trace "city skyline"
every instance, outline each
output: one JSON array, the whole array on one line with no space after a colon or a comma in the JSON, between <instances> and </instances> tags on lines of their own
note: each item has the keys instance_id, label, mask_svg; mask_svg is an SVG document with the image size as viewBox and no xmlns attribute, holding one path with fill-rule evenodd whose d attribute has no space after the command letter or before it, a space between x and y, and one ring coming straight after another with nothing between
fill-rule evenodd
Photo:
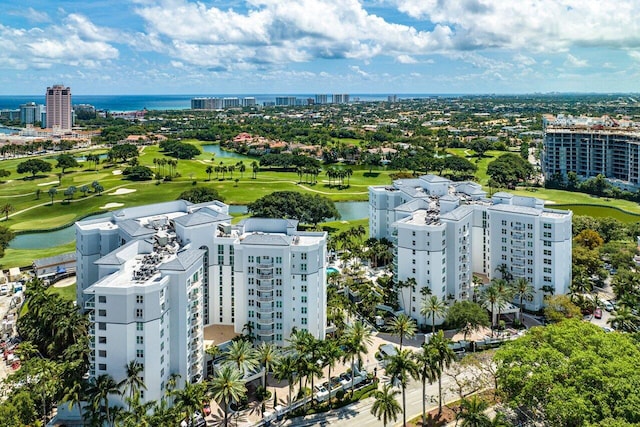
<instances>
[{"instance_id":1,"label":"city skyline","mask_svg":"<svg viewBox=\"0 0 640 427\"><path fill-rule=\"evenodd\" d=\"M233 0L198 2L186 0L128 0L81 2L73 0L60 1L28 0L19 6L8 6L0 18L0 81L3 95L36 94L34 87L46 87L58 82L74 88L74 94L323 93L444 93L635 92L640 69L640 49L634 17L640 13L640 4L630 0L617 2L614 8L597 1L542 0L525 4L484 0L444 3L433 1L405 0L348 1L312 0L278 2L271 0Z\"/></svg>"}]
</instances>

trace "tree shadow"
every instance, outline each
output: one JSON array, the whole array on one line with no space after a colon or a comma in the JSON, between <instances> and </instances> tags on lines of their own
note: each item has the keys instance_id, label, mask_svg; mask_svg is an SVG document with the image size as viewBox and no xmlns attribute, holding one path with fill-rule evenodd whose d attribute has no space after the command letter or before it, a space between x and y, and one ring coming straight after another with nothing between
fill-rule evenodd
<instances>
[{"instance_id":1,"label":"tree shadow","mask_svg":"<svg viewBox=\"0 0 640 427\"><path fill-rule=\"evenodd\" d=\"M363 177L369 177L374 178L379 176L381 174L378 172L365 172L364 174L363 172Z\"/></svg>"}]
</instances>

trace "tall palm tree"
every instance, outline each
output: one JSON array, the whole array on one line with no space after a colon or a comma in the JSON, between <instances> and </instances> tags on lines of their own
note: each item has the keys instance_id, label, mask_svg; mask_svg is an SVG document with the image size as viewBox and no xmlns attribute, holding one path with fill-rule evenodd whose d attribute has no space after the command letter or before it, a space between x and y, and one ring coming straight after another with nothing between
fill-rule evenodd
<instances>
[{"instance_id":1,"label":"tall palm tree","mask_svg":"<svg viewBox=\"0 0 640 427\"><path fill-rule=\"evenodd\" d=\"M288 405L291 406L292 402L292 394L293 386L295 382L297 374L297 369L296 356L290 354L283 356L275 367L274 377L279 381L287 380L288 386Z\"/></svg>"},{"instance_id":2,"label":"tall palm tree","mask_svg":"<svg viewBox=\"0 0 640 427\"><path fill-rule=\"evenodd\" d=\"M533 286L529 283L527 279L523 277L519 277L514 281L513 288L514 293L519 297L519 313L520 323L523 324L523 300L530 297L534 295L534 290Z\"/></svg>"},{"instance_id":3,"label":"tall palm tree","mask_svg":"<svg viewBox=\"0 0 640 427\"><path fill-rule=\"evenodd\" d=\"M463 399L460 406L460 411L455 418L458 420L462 420L461 427L487 427L490 425L491 421L485 413L489 406L485 401L474 395L469 399Z\"/></svg>"},{"instance_id":4,"label":"tall palm tree","mask_svg":"<svg viewBox=\"0 0 640 427\"><path fill-rule=\"evenodd\" d=\"M413 319L402 313L391 321L390 326L390 330L393 335L398 335L400 338L400 350L402 350L403 342L403 338L405 337L409 339L415 336L417 329L416 323Z\"/></svg>"},{"instance_id":5,"label":"tall palm tree","mask_svg":"<svg viewBox=\"0 0 640 427\"><path fill-rule=\"evenodd\" d=\"M213 398L222 405L224 413L224 426L228 426L228 411L230 403L240 401L247 391L246 387L242 378L242 373L237 369L231 366L224 366L211 381L211 390Z\"/></svg>"},{"instance_id":6,"label":"tall palm tree","mask_svg":"<svg viewBox=\"0 0 640 427\"><path fill-rule=\"evenodd\" d=\"M259 170L259 164L255 161L254 160L251 164L252 170L252 174L253 174L252 178L255 179L257 178L257 174Z\"/></svg>"},{"instance_id":7,"label":"tall palm tree","mask_svg":"<svg viewBox=\"0 0 640 427\"><path fill-rule=\"evenodd\" d=\"M435 317L444 317L447 311L447 306L445 302L439 299L436 295L432 295L428 298L424 298L421 305L420 312L423 316L427 316L431 317L432 329L432 333L435 333Z\"/></svg>"},{"instance_id":8,"label":"tall palm tree","mask_svg":"<svg viewBox=\"0 0 640 427\"><path fill-rule=\"evenodd\" d=\"M53 202L54 198L58 191L55 187L53 187L48 190L48 194L51 199L51 204L53 207Z\"/></svg>"},{"instance_id":9,"label":"tall palm tree","mask_svg":"<svg viewBox=\"0 0 640 427\"><path fill-rule=\"evenodd\" d=\"M257 368L259 363L257 354L250 343L244 340L238 340L231 343L225 354L225 364L235 366L243 376Z\"/></svg>"},{"instance_id":10,"label":"tall palm tree","mask_svg":"<svg viewBox=\"0 0 640 427\"><path fill-rule=\"evenodd\" d=\"M493 332L496 326L496 307L500 306L504 307L505 302L499 290L495 285L491 284L483 290L480 296L480 300L485 306L489 306L491 313L492 335L493 337Z\"/></svg>"},{"instance_id":11,"label":"tall palm tree","mask_svg":"<svg viewBox=\"0 0 640 427\"><path fill-rule=\"evenodd\" d=\"M120 390L116 381L109 374L104 374L92 379L87 388L87 395L93 407L96 411L100 412L104 409L106 419L109 424L113 422L110 411L109 400L109 395L121 395Z\"/></svg>"},{"instance_id":12,"label":"tall palm tree","mask_svg":"<svg viewBox=\"0 0 640 427\"><path fill-rule=\"evenodd\" d=\"M15 210L14 206L8 203L6 203L0 207L0 212L4 214L5 216L5 221L8 221L8 218L9 214Z\"/></svg>"},{"instance_id":13,"label":"tall palm tree","mask_svg":"<svg viewBox=\"0 0 640 427\"><path fill-rule=\"evenodd\" d=\"M375 401L374 402L371 409L371 414L375 416L380 420L382 419L384 427L386 427L389 421L396 421L398 413L402 410L396 399L396 397L400 392L394 389L391 384L385 384L381 390L377 390L374 394Z\"/></svg>"},{"instance_id":14,"label":"tall palm tree","mask_svg":"<svg viewBox=\"0 0 640 427\"><path fill-rule=\"evenodd\" d=\"M514 295L514 291L510 284L508 280L504 279L492 279L492 283L497 289L503 301L503 304L497 306L498 311L498 315L497 320L500 321L501 313L502 310L508 301L512 300Z\"/></svg>"},{"instance_id":15,"label":"tall palm tree","mask_svg":"<svg viewBox=\"0 0 640 427\"><path fill-rule=\"evenodd\" d=\"M355 377L355 361L358 360L358 366L360 366L362 361L362 356L368 352L368 348L372 343L373 341L370 329L365 326L361 321L356 321L347 328L343 337L346 348L344 359L351 358L352 380L351 392L353 392Z\"/></svg>"},{"instance_id":16,"label":"tall palm tree","mask_svg":"<svg viewBox=\"0 0 640 427\"><path fill-rule=\"evenodd\" d=\"M138 392L142 389L146 390L147 388L141 375L140 375L144 370L143 366L136 361L132 359L125 367L126 372L126 376L123 380L118 383L122 396L127 388L129 391L129 398L133 400L134 393ZM130 405L128 409L131 409Z\"/></svg>"},{"instance_id":17,"label":"tall palm tree","mask_svg":"<svg viewBox=\"0 0 640 427\"><path fill-rule=\"evenodd\" d=\"M451 342L449 339L445 338L443 331L438 331L438 333L434 335L426 345L429 349L429 351L433 351L436 359L438 368L437 371L438 384L439 404L439 415L442 411L442 377L445 368L448 368L453 362L455 358L455 355L453 351L449 346Z\"/></svg>"},{"instance_id":18,"label":"tall palm tree","mask_svg":"<svg viewBox=\"0 0 640 427\"><path fill-rule=\"evenodd\" d=\"M212 166L210 165L208 165L205 170L205 171L208 175L208 179L210 182L211 178L211 174L212 174L214 170Z\"/></svg>"},{"instance_id":19,"label":"tall palm tree","mask_svg":"<svg viewBox=\"0 0 640 427\"><path fill-rule=\"evenodd\" d=\"M196 411L202 411L203 403L207 398L207 388L206 383L196 383L194 384L187 381L183 389L176 389L172 392L174 399L174 404L177 408L177 410L184 414L188 426L192 425L193 415Z\"/></svg>"},{"instance_id":20,"label":"tall palm tree","mask_svg":"<svg viewBox=\"0 0 640 427\"><path fill-rule=\"evenodd\" d=\"M324 362L328 368L328 375L329 381L331 381L331 372L332 369L340 358L342 357L343 353L342 349L340 347L338 342L334 340L323 340L322 357ZM329 407L331 410L331 382L329 384L328 390L330 395L329 398Z\"/></svg>"},{"instance_id":21,"label":"tall palm tree","mask_svg":"<svg viewBox=\"0 0 640 427\"><path fill-rule=\"evenodd\" d=\"M267 383L267 378L268 372L274 368L278 361L279 356L279 352L277 347L271 343L263 342L257 347L257 354L259 362L262 367L264 372L263 377L263 387L266 391Z\"/></svg>"},{"instance_id":22,"label":"tall palm tree","mask_svg":"<svg viewBox=\"0 0 640 427\"><path fill-rule=\"evenodd\" d=\"M426 426L426 383L428 382L431 384L437 378L438 366L438 361L435 352L424 343L420 352L419 352L414 355L416 363L418 367L419 377L422 384L422 424Z\"/></svg>"},{"instance_id":23,"label":"tall palm tree","mask_svg":"<svg viewBox=\"0 0 640 427\"><path fill-rule=\"evenodd\" d=\"M391 377L393 382L397 381L402 389L402 401L403 425L406 426L406 391L410 378L419 379L419 368L413 357L413 351L406 349L400 350L394 355L387 358L387 364L385 368L387 375Z\"/></svg>"},{"instance_id":24,"label":"tall palm tree","mask_svg":"<svg viewBox=\"0 0 640 427\"><path fill-rule=\"evenodd\" d=\"M86 381L73 379L65 388L64 392L63 401L68 403L68 408L71 409L75 405L78 409L78 413L82 415L82 403L85 399L85 392L87 389L87 385Z\"/></svg>"},{"instance_id":25,"label":"tall palm tree","mask_svg":"<svg viewBox=\"0 0 640 427\"><path fill-rule=\"evenodd\" d=\"M155 404L154 400L143 403L141 401L140 393L137 389L132 395L132 396L125 399L129 409L126 411L121 413L119 419L117 417L115 421L120 421L119 426L126 427L152 427L154 425L149 414Z\"/></svg>"}]
</instances>

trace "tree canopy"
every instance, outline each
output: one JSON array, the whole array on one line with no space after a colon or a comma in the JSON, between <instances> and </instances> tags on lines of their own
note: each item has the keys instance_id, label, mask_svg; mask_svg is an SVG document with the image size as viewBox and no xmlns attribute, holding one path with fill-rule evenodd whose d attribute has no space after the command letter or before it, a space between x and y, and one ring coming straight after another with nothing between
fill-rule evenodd
<instances>
[{"instance_id":1,"label":"tree canopy","mask_svg":"<svg viewBox=\"0 0 640 427\"><path fill-rule=\"evenodd\" d=\"M140 166L134 166L128 167L123 170L123 175L129 179L134 181L138 181L149 180L153 178L154 174L152 170L148 167L139 165Z\"/></svg>"},{"instance_id":2,"label":"tree canopy","mask_svg":"<svg viewBox=\"0 0 640 427\"><path fill-rule=\"evenodd\" d=\"M518 183L526 181L533 174L533 168L531 164L520 156L512 153L508 153L501 156L488 164L487 173L490 176L493 186L501 187L505 187L510 189L514 189Z\"/></svg>"},{"instance_id":3,"label":"tree canopy","mask_svg":"<svg viewBox=\"0 0 640 427\"><path fill-rule=\"evenodd\" d=\"M195 187L191 189L183 192L179 195L178 200L182 199L196 204L199 203L207 202L216 200L223 201L223 199L215 189L206 187Z\"/></svg>"},{"instance_id":4,"label":"tree canopy","mask_svg":"<svg viewBox=\"0 0 640 427\"><path fill-rule=\"evenodd\" d=\"M17 165L17 172L21 174L30 173L34 176L40 172L50 172L52 169L52 165L44 160L38 159L29 159Z\"/></svg>"},{"instance_id":5,"label":"tree canopy","mask_svg":"<svg viewBox=\"0 0 640 427\"><path fill-rule=\"evenodd\" d=\"M619 333L606 333L598 326L579 320L567 320L557 324L533 328L524 336L507 344L496 352L495 360L498 367L498 387L510 405L524 409L546 425L559 426L580 426L600 423L607 419L615 420L616 425L640 422L638 407L640 400L640 388L634 385L640 383L640 348L630 335Z\"/></svg>"},{"instance_id":6,"label":"tree canopy","mask_svg":"<svg viewBox=\"0 0 640 427\"><path fill-rule=\"evenodd\" d=\"M478 304L470 301L457 301L447 309L446 324L463 332L466 340L466 335L479 330L483 327L490 327L490 322L487 310Z\"/></svg>"},{"instance_id":7,"label":"tree canopy","mask_svg":"<svg viewBox=\"0 0 640 427\"><path fill-rule=\"evenodd\" d=\"M108 153L108 157L111 161L118 160L125 162L129 159L134 157L138 157L139 153L137 148L135 145L126 143L127 144L119 144L112 147Z\"/></svg>"},{"instance_id":8,"label":"tree canopy","mask_svg":"<svg viewBox=\"0 0 640 427\"><path fill-rule=\"evenodd\" d=\"M168 140L160 142L160 147L164 152L173 157L180 159L191 159L200 154L200 149L193 145L174 140Z\"/></svg>"},{"instance_id":9,"label":"tree canopy","mask_svg":"<svg viewBox=\"0 0 640 427\"><path fill-rule=\"evenodd\" d=\"M79 164L75 158L72 155L68 154L62 154L58 156L57 155L56 161L57 160L56 168L60 168L62 171L62 173L65 173L65 170L69 168L74 168L79 166Z\"/></svg>"},{"instance_id":10,"label":"tree canopy","mask_svg":"<svg viewBox=\"0 0 640 427\"><path fill-rule=\"evenodd\" d=\"M251 214L256 217L277 218L284 218L295 219L301 222L315 225L323 220L331 218L340 218L340 215L335 206L334 202L327 198L317 195L312 195L291 191L278 191L265 196L248 205L248 209Z\"/></svg>"}]
</instances>

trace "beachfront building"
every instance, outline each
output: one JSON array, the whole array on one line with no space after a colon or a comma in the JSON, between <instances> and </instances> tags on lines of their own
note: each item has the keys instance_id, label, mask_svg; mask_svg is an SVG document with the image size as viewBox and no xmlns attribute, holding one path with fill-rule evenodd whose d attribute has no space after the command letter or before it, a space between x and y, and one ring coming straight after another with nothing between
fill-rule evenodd
<instances>
[{"instance_id":1,"label":"beachfront building","mask_svg":"<svg viewBox=\"0 0 640 427\"><path fill-rule=\"evenodd\" d=\"M567 293L571 278L571 212L545 208L542 200L529 197L522 197L500 192L489 198L479 184L471 182L454 182L438 176L428 175L413 179L396 180L391 186L369 186L370 237L391 239L394 243L394 272L396 280L403 283L399 297L403 310L421 323L425 320L420 314L420 300L428 293L449 301L473 298L473 272L489 279L502 276L498 271L505 265L512 278L524 277L534 286L534 296L525 302L526 308L536 310L542 307L544 292L540 289L544 286L553 289L555 294Z\"/></svg>"},{"instance_id":2,"label":"beachfront building","mask_svg":"<svg viewBox=\"0 0 640 427\"><path fill-rule=\"evenodd\" d=\"M542 167L546 179L567 178L568 172L575 172L580 179L587 179L601 174L613 184L623 189L634 191L640 187L640 124L626 120L616 120L606 116L597 118L591 117L555 116L547 115L543 117L544 135L544 144L541 160Z\"/></svg>"},{"instance_id":3,"label":"beachfront building","mask_svg":"<svg viewBox=\"0 0 640 427\"><path fill-rule=\"evenodd\" d=\"M180 383L199 381L205 373L204 340L223 329L232 331L231 336L250 331L258 340L284 345L294 328L309 330L316 338L324 339L326 324L326 232L297 232L297 221L252 218L231 226L227 205L216 201L195 205L182 200L119 210L107 218L89 219L76 223L77 249L77 301L89 314L91 322L90 335L91 343L90 376L109 374L119 381L125 377L125 365L133 360L141 364L146 386L144 401L160 399L172 374L180 374Z\"/></svg>"},{"instance_id":4,"label":"beachfront building","mask_svg":"<svg viewBox=\"0 0 640 427\"><path fill-rule=\"evenodd\" d=\"M55 85L52 87L48 87L46 91L46 127L52 129L70 130L73 125L73 119L71 93L71 89L62 85Z\"/></svg>"}]
</instances>

